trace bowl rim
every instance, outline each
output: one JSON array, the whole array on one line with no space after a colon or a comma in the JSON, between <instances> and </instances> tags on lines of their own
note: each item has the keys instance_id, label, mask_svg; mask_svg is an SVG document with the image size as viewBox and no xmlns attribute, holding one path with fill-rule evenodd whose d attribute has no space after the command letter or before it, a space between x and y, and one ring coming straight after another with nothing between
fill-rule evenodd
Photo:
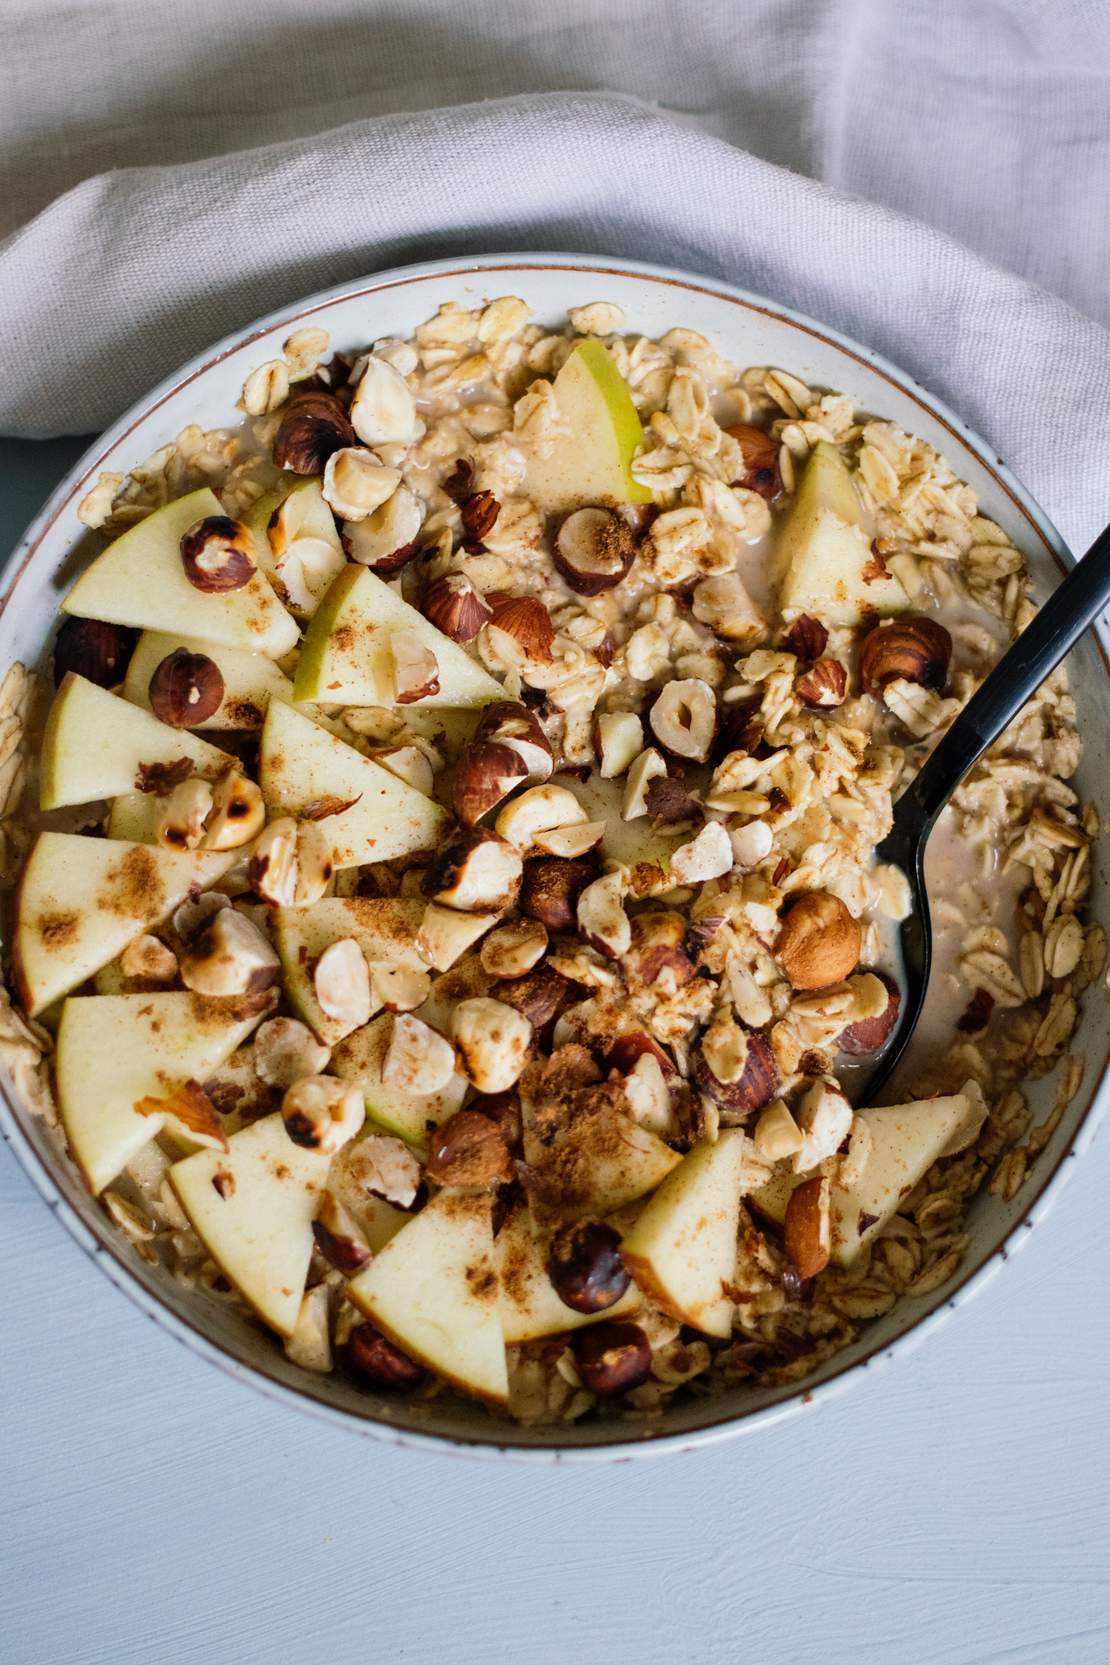
<instances>
[{"instance_id":1,"label":"bowl rim","mask_svg":"<svg viewBox=\"0 0 1110 1665\"><path fill-rule=\"evenodd\" d=\"M901 1335L836 1368L817 1385L788 1384L772 1403L711 1418L696 1428L668 1433L645 1432L589 1444L533 1444L514 1437L514 1425L490 1422L490 1436L434 1433L415 1426L401 1427L371 1414L361 1416L327 1403L307 1373L304 1385L292 1386L214 1339L196 1322L172 1311L140 1275L136 1257L107 1219L93 1231L62 1192L51 1161L37 1149L21 1122L24 1114L5 1072L0 1072L0 1134L37 1191L78 1244L128 1298L185 1347L268 1398L334 1426L392 1444L451 1455L552 1464L613 1462L709 1447L773 1425L834 1398L861 1381L868 1370L909 1354L957 1308L981 1291L1057 1201L1074 1158L1089 1149L1110 1100L1109 1049L1071 1143L1032 1192L1004 1238L965 1269L954 1286L933 1299ZM970 450L1006 495L1062 573L1075 561L1065 542L1036 500L981 437L950 407L882 355L828 325L750 290L667 265L598 255L509 251L410 263L322 289L224 336L161 380L95 440L63 477L2 566L1 615L43 540L101 467L109 452L174 395L235 352L277 328L291 328L332 305L436 278L564 269L632 279L707 295L772 318L839 350L891 383ZM1105 672L1110 675L1105 645L1097 629L1095 639Z\"/></svg>"}]
</instances>

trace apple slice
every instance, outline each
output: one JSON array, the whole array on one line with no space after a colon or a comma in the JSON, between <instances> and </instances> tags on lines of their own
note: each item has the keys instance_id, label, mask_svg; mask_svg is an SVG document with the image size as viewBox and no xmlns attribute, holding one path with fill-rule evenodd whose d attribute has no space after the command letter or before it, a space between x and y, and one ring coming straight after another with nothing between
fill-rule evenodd
<instances>
[{"instance_id":1,"label":"apple slice","mask_svg":"<svg viewBox=\"0 0 1110 1665\"><path fill-rule=\"evenodd\" d=\"M605 1310L589 1314L568 1307L557 1295L547 1270L550 1236L535 1220L526 1203L520 1203L502 1224L496 1243L502 1298L501 1313L505 1345L515 1345L636 1312L641 1304L641 1296L635 1284L631 1284L621 1299Z\"/></svg>"},{"instance_id":2,"label":"apple slice","mask_svg":"<svg viewBox=\"0 0 1110 1665\"><path fill-rule=\"evenodd\" d=\"M856 1113L871 1127L872 1147L861 1180L849 1190L832 1185L830 1199L832 1243L831 1258L838 1266L848 1266L867 1243L877 1236L938 1158L962 1148L975 1137L987 1112L980 1087L971 1079L958 1094L884 1107L867 1107ZM791 1194L805 1177L787 1173L777 1173L750 1198L753 1209L781 1226Z\"/></svg>"},{"instance_id":3,"label":"apple slice","mask_svg":"<svg viewBox=\"0 0 1110 1665\"><path fill-rule=\"evenodd\" d=\"M195 1232L228 1280L267 1325L283 1335L290 1336L296 1324L313 1248L312 1222L330 1163L329 1154L300 1147L289 1138L281 1114L275 1112L230 1137L226 1151L202 1150L171 1166L168 1179Z\"/></svg>"},{"instance_id":4,"label":"apple slice","mask_svg":"<svg viewBox=\"0 0 1110 1665\"><path fill-rule=\"evenodd\" d=\"M818 441L807 459L794 501L778 535L777 562L783 576L779 604L787 618L806 613L829 625L852 626L871 615L883 615L906 609L911 603L901 583L872 553L870 538L863 525L863 509L848 465L835 445Z\"/></svg>"},{"instance_id":5,"label":"apple slice","mask_svg":"<svg viewBox=\"0 0 1110 1665\"><path fill-rule=\"evenodd\" d=\"M141 765L171 764L187 759L199 775L215 779L234 759L186 730L169 727L147 712L71 672L65 676L56 694L45 724L41 753L40 808L46 810L98 801L134 791Z\"/></svg>"},{"instance_id":6,"label":"apple slice","mask_svg":"<svg viewBox=\"0 0 1110 1665\"><path fill-rule=\"evenodd\" d=\"M607 1103L597 1109L581 1111L549 1146L536 1136L531 1108L525 1107L524 1150L536 1196L568 1216L608 1214L654 1190L683 1158L655 1135L640 1126L631 1116Z\"/></svg>"},{"instance_id":7,"label":"apple slice","mask_svg":"<svg viewBox=\"0 0 1110 1665\"><path fill-rule=\"evenodd\" d=\"M734 1303L723 1289L735 1276L744 1146L743 1133L723 1130L715 1144L697 1145L665 1179L622 1242L621 1255L633 1276L668 1314L706 1334L726 1339L731 1332Z\"/></svg>"},{"instance_id":8,"label":"apple slice","mask_svg":"<svg viewBox=\"0 0 1110 1665\"><path fill-rule=\"evenodd\" d=\"M340 572L317 607L305 635L294 684L295 700L391 707L395 704L390 637L402 628L436 656L439 691L411 703L414 709L476 707L503 698L503 688L467 652L435 627L370 570L352 563Z\"/></svg>"},{"instance_id":9,"label":"apple slice","mask_svg":"<svg viewBox=\"0 0 1110 1665\"><path fill-rule=\"evenodd\" d=\"M364 1095L367 1115L381 1128L420 1148L426 1144L429 1127L438 1126L463 1105L467 1087L466 1077L458 1069L445 1087L435 1093L424 1095L409 1093L382 1081L382 1068L391 1037L393 1016L386 1012L341 1041L333 1052L330 1069L337 1077L357 1081ZM415 1015L424 1018L428 1013L422 1007Z\"/></svg>"},{"instance_id":10,"label":"apple slice","mask_svg":"<svg viewBox=\"0 0 1110 1665\"><path fill-rule=\"evenodd\" d=\"M271 698L291 702L293 697L292 683L269 658L261 654L244 652L176 633L145 631L140 637L130 660L123 688L124 697L134 705L151 710L149 688L152 675L166 657L179 650L208 657L216 664L223 678L224 697L216 711L204 721L192 726L201 730L255 730L260 728Z\"/></svg>"},{"instance_id":11,"label":"apple slice","mask_svg":"<svg viewBox=\"0 0 1110 1665\"><path fill-rule=\"evenodd\" d=\"M164 1114L140 1114L133 1106L147 1098L163 1098L176 1086L190 1080L204 1083L249 1035L273 1005L270 995L211 999L184 990L164 993L69 997L62 1009L55 1050L55 1080L61 1117L71 1151L91 1191L97 1195L167 1123Z\"/></svg>"},{"instance_id":12,"label":"apple slice","mask_svg":"<svg viewBox=\"0 0 1110 1665\"><path fill-rule=\"evenodd\" d=\"M262 730L259 783L269 806L300 818L321 820L332 843L336 868L372 863L435 847L448 823L444 809L289 706L273 701Z\"/></svg>"},{"instance_id":13,"label":"apple slice","mask_svg":"<svg viewBox=\"0 0 1110 1665\"><path fill-rule=\"evenodd\" d=\"M256 571L243 587L218 593L201 592L186 576L180 552L181 538L198 520L225 513L215 493L205 487L163 506L129 529L97 557L61 603L63 612L143 629L175 630L232 648L280 659L297 644L298 625L277 599L264 576Z\"/></svg>"},{"instance_id":14,"label":"apple slice","mask_svg":"<svg viewBox=\"0 0 1110 1665\"><path fill-rule=\"evenodd\" d=\"M282 473L272 488L264 492L242 517L252 532L259 566L289 609L302 618L310 616L334 577L347 562L333 513L324 498L320 478Z\"/></svg>"},{"instance_id":15,"label":"apple slice","mask_svg":"<svg viewBox=\"0 0 1110 1665\"><path fill-rule=\"evenodd\" d=\"M308 909L276 908L272 916L274 942L282 961L286 995L293 1008L327 1045L334 1045L350 1031L343 1022L327 1016L320 1008L313 981L316 962L328 946L347 937L356 941L368 962L380 961L418 971L428 970L415 945L425 906L420 900L404 898L326 898Z\"/></svg>"},{"instance_id":16,"label":"apple slice","mask_svg":"<svg viewBox=\"0 0 1110 1665\"><path fill-rule=\"evenodd\" d=\"M14 976L22 1005L33 1015L76 987L117 956L134 937L165 919L196 887L204 890L216 882L234 862L238 852L177 852L142 844L46 831L37 838L19 883L15 913Z\"/></svg>"},{"instance_id":17,"label":"apple slice","mask_svg":"<svg viewBox=\"0 0 1110 1665\"><path fill-rule=\"evenodd\" d=\"M495 1406L504 1406L509 1394L500 1309L500 1294L491 1224L491 1197L441 1192L394 1237L346 1287L346 1295L394 1344L465 1392Z\"/></svg>"},{"instance_id":18,"label":"apple slice","mask_svg":"<svg viewBox=\"0 0 1110 1665\"><path fill-rule=\"evenodd\" d=\"M626 383L619 374L609 352L598 339L582 341L567 359L554 381L555 401L568 431L555 437L546 455L528 454L526 493L543 511L564 512L585 505L651 503L651 491L631 477L631 463L645 441L642 426Z\"/></svg>"}]
</instances>

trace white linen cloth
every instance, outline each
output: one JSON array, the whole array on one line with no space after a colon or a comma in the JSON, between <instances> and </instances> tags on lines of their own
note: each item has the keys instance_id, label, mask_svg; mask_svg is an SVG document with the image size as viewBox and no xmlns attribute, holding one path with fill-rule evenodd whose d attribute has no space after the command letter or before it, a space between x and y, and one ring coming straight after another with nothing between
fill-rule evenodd
<instances>
[{"instance_id":1,"label":"white linen cloth","mask_svg":"<svg viewBox=\"0 0 1110 1665\"><path fill-rule=\"evenodd\" d=\"M945 398L998 448L1079 548L1107 519L1106 433L1110 430L1110 334L1094 320L1110 318L1110 10L1102 0L972 0L960 7L937 0L436 0L266 0L0 0L0 350L0 430L28 435L85 431L105 423L177 364L230 329L318 287L416 257L493 249L571 249L665 261L752 287L836 325L884 352Z\"/></svg>"}]
</instances>

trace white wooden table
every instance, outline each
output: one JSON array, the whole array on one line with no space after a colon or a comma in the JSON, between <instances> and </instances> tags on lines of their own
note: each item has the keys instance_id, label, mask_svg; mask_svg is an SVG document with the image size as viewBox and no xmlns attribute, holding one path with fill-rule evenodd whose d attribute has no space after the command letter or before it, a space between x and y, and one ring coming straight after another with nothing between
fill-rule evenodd
<instances>
[{"instance_id":1,"label":"white wooden table","mask_svg":"<svg viewBox=\"0 0 1110 1665\"><path fill-rule=\"evenodd\" d=\"M1050 1215L993 1283L922 1348L816 1412L705 1452L605 1467L542 1467L438 1458L345 1435L272 1404L193 1357L125 1300L65 1234L4 1149L0 1148L0 1653L2 1665L372 1665L739 1665L1107 1665L1110 1655L1110 1146L1105 1132ZM0 444L2 546L6 549L76 448Z\"/></svg>"}]
</instances>

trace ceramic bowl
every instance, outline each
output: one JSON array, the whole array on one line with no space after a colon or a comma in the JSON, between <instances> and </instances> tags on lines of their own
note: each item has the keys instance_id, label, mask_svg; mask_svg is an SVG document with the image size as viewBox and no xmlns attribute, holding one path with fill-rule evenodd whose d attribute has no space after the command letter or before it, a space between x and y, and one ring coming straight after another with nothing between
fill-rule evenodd
<instances>
[{"instance_id":1,"label":"ceramic bowl","mask_svg":"<svg viewBox=\"0 0 1110 1665\"><path fill-rule=\"evenodd\" d=\"M59 594L72 576L72 554L84 535L76 507L101 470L127 471L192 422L207 428L229 424L248 369L279 353L289 331L309 322L327 327L335 350L361 347L382 335L406 335L447 299L472 304L506 292L524 297L540 319L560 323L569 307L603 299L620 303L629 329L655 336L678 324L702 331L735 363L780 365L811 384L831 387L934 444L978 493L983 508L1025 553L1039 594L1051 589L1071 557L1050 521L987 446L954 414L893 366L834 331L752 294L665 268L570 255L506 255L422 263L330 290L274 314L196 358L156 388L93 445L55 492L9 561L0 599L0 664L37 662L56 622ZM1023 1187L1011 1202L980 1194L969 1211L970 1248L949 1284L919 1299L904 1298L802 1384L674 1402L659 1422L643 1429L622 1420L527 1430L456 1398L420 1404L374 1396L337 1376L313 1376L288 1363L278 1342L225 1305L183 1287L138 1259L82 1185L42 1123L25 1114L6 1085L0 1109L0 1129L63 1227L92 1255L117 1286L186 1345L259 1389L341 1426L399 1443L548 1459L604 1459L700 1445L757 1429L818 1404L917 1342L989 1279L1057 1194L1068 1160L1088 1143L1105 1100L1106 1036L1100 1001L1089 997L1073 1046L1088 1059L1084 1082ZM1080 784L1106 779L1110 738L1110 676L1099 642L1089 636L1070 660L1085 745ZM1048 1111L1055 1088L1051 1077L1032 1086L1029 1098L1038 1117ZM1096 917L1110 919L1105 876L1097 863L1092 904Z\"/></svg>"}]
</instances>

